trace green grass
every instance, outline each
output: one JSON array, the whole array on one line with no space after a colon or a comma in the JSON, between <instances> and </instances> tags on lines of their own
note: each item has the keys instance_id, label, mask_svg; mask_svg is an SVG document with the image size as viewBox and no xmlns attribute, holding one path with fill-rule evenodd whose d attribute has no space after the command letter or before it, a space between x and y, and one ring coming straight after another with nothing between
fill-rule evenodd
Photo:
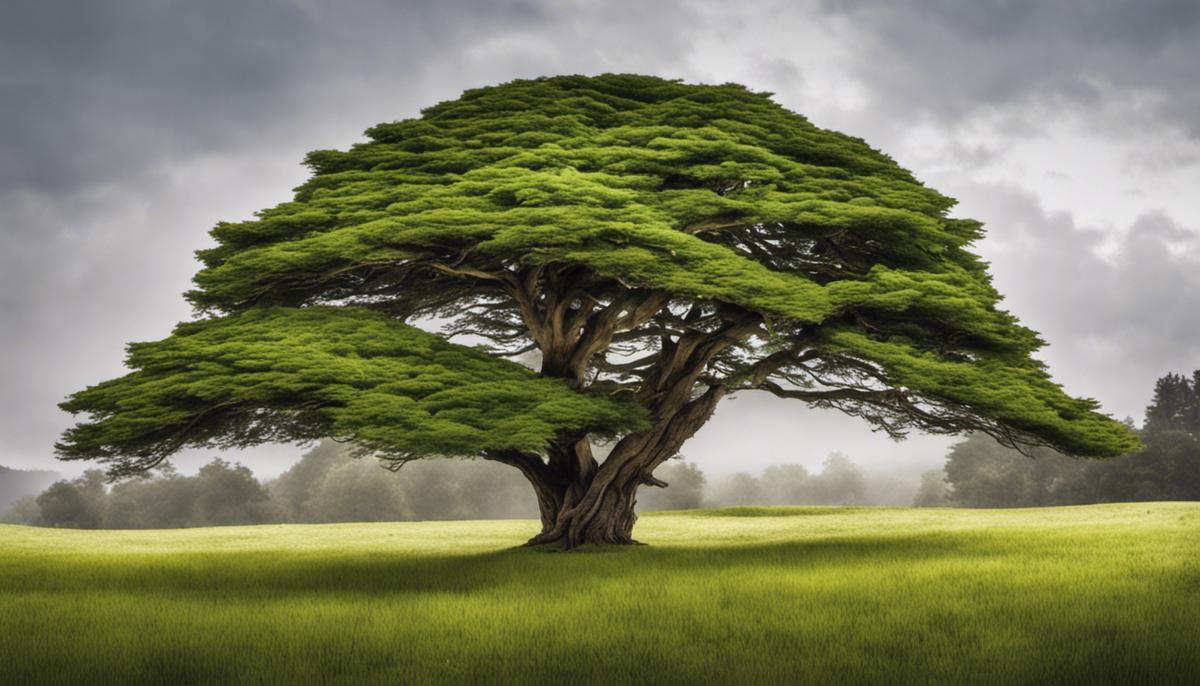
<instances>
[{"instance_id":1,"label":"green grass","mask_svg":"<svg viewBox=\"0 0 1200 686\"><path fill-rule=\"evenodd\" d=\"M513 548L533 532L526 521L264 526L161 531L76 531L0 526L0 684L264 683L775 684L1150 684L1200 679L1200 504L1156 503L1020 510L753 508L644 515L635 532L648 546L564 554Z\"/></svg>"}]
</instances>

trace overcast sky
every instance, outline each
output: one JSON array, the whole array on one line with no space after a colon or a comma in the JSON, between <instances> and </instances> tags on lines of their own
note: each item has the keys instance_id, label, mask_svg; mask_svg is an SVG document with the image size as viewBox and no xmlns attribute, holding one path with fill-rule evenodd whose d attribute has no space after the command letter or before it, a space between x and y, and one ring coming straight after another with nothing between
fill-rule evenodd
<instances>
[{"instance_id":1,"label":"overcast sky","mask_svg":"<svg viewBox=\"0 0 1200 686\"><path fill-rule=\"evenodd\" d=\"M416 116L421 108L475 87L521 78L570 73L636 72L710 83L733 81L764 91L821 126L863 137L935 188L961 201L956 214L984 221L990 233L977 250L988 260L1007 307L1050 342L1041 355L1070 393L1097 398L1114 416L1140 419L1156 377L1200 366L1200 2L1134 1L645 2L511 2L123 1L4 0L0 13L0 465L76 472L79 466L55 463L51 444L71 420L55 407L68 393L121 373L125 342L160 338L192 313L181 297L197 267L191 253L209 244L207 231L217 220L239 220L286 199L306 175L299 163L307 150L350 146L374 123ZM893 444L856 420L748 394L727 402L683 452L711 472L726 472L794 461L816 468L828 452L840 449L865 466L939 466L949 440L927 436ZM276 475L299 453L278 446L233 454L264 476ZM184 458L185 470L210 452Z\"/></svg>"}]
</instances>

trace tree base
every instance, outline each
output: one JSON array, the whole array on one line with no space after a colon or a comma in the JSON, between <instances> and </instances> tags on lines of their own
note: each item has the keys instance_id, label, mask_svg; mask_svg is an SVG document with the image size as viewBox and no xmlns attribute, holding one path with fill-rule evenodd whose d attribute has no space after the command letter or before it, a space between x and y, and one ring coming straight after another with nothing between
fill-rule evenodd
<instances>
[{"instance_id":1,"label":"tree base","mask_svg":"<svg viewBox=\"0 0 1200 686\"><path fill-rule=\"evenodd\" d=\"M648 545L648 544L631 538L623 541L606 541L602 542L586 541L570 546L565 538L551 540L543 539L540 535L532 538L520 547L529 548L544 552L569 552L590 551L594 552L605 551L613 551Z\"/></svg>"},{"instance_id":2,"label":"tree base","mask_svg":"<svg viewBox=\"0 0 1200 686\"><path fill-rule=\"evenodd\" d=\"M525 547L555 547L565 550L571 550L583 546L620 546L641 545L631 536L632 522L637 517L630 513L625 521L619 522L620 526L599 526L587 527L582 530L574 529L559 522L557 526L548 527L525 543Z\"/></svg>"}]
</instances>

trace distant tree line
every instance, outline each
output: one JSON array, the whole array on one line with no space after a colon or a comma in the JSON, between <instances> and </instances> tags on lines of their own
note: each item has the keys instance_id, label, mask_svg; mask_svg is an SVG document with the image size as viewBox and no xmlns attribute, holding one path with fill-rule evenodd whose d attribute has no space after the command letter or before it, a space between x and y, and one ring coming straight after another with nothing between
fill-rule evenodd
<instances>
[{"instance_id":1,"label":"distant tree line","mask_svg":"<svg viewBox=\"0 0 1200 686\"><path fill-rule=\"evenodd\" d=\"M974 435L952 447L943 470L923 474L915 505L953 505L969 507L1018 507L1140 501L1200 500L1200 370L1189 377L1171 373L1159 379L1139 434L1145 446L1144 450L1109 460L1074 459L1048 449L1033 449L1031 458L1003 446L985 435Z\"/></svg>"},{"instance_id":2,"label":"distant tree line","mask_svg":"<svg viewBox=\"0 0 1200 686\"><path fill-rule=\"evenodd\" d=\"M1034 449L1030 458L983 435L973 435L951 447L943 469L925 472L917 479L866 472L842 453L831 453L817 473L797 464L774 464L757 476L743 472L709 479L696 465L677 458L664 464L654 474L670 486L639 490L639 511L746 505L851 505L912 504L919 506L1014 507L1154 500L1200 500L1200 373L1189 377L1171 374L1159 379L1140 434L1145 450L1110 460L1077 460L1047 449ZM535 518L539 512L527 485L517 472L487 461L425 460L410 463L397 473L389 473L374 459L351 459L347 445L323 440L276 480L261 484L247 467L215 459L188 477L169 467L109 485L103 472L92 470L75 479L56 481L37 496L19 499L2 517L4 522L79 528L167 528L234 524L516 518ZM30 473L45 479L47 473Z\"/></svg>"},{"instance_id":3,"label":"distant tree line","mask_svg":"<svg viewBox=\"0 0 1200 686\"><path fill-rule=\"evenodd\" d=\"M182 475L170 466L109 485L103 471L93 469L74 479L56 481L39 495L20 498L0 519L4 522L68 528L170 528L237 524L466 519L535 518L539 514L532 493L518 472L486 461L428 460L411 463L393 474L372 459L353 459L345 445L325 440L304 454L296 464L276 479L265 484L258 481L248 467L215 458L192 476ZM638 504L642 511L701 507L705 478L697 466L674 459L657 470L658 475L672 485L666 489L646 489Z\"/></svg>"},{"instance_id":4,"label":"distant tree line","mask_svg":"<svg viewBox=\"0 0 1200 686\"><path fill-rule=\"evenodd\" d=\"M2 517L5 522L72 528L168 528L236 524L518 518L532 518L539 515L531 493L520 474L487 461L427 460L410 463L397 473L390 473L373 459L353 459L345 445L325 440L304 454L296 464L272 482L260 483L247 467L216 458L189 477L168 467L109 486L102 471L92 470L75 479L57 481L36 497L24 497ZM778 465L767 468L760 477L741 472L709 481L699 467L682 459L669 460L656 471L656 476L670 485L666 488L643 488L638 495L639 511L742 505L838 505L871 503L871 479L845 456L835 453L826 460L822 471L811 474L801 465ZM887 484L881 483L878 492L885 492Z\"/></svg>"},{"instance_id":5,"label":"distant tree line","mask_svg":"<svg viewBox=\"0 0 1200 686\"><path fill-rule=\"evenodd\" d=\"M92 469L76 479L56 482L38 496L21 499L4 517L7 522L71 528L167 528L242 524L536 517L537 511L530 492L519 475L492 463L429 460L408 465L400 474L392 474L373 459L351 459L344 445L324 440L278 478L265 484L257 480L249 468L216 458L190 477L168 467L144 476L126 479L107 488L104 472Z\"/></svg>"},{"instance_id":6,"label":"distant tree line","mask_svg":"<svg viewBox=\"0 0 1200 686\"><path fill-rule=\"evenodd\" d=\"M868 481L864 472L842 453L832 453L824 462L822 472L810 474L804 466L797 464L784 464L767 467L759 477L742 472L715 482L709 502L715 506L766 505L859 505L868 503Z\"/></svg>"},{"instance_id":7,"label":"distant tree line","mask_svg":"<svg viewBox=\"0 0 1200 686\"><path fill-rule=\"evenodd\" d=\"M71 528L166 528L261 523L274 521L274 507L268 492L247 467L216 459L202 467L195 476L182 476L169 466L154 474L121 481L109 488L104 472L90 469L77 479L57 481L39 495L20 500L5 516L7 522Z\"/></svg>"}]
</instances>

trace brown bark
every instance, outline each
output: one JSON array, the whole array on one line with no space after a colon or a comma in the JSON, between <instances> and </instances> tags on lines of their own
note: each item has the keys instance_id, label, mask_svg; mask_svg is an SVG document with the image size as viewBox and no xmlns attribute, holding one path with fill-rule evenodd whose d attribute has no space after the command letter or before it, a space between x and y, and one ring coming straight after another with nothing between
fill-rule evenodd
<instances>
[{"instance_id":1,"label":"brown bark","mask_svg":"<svg viewBox=\"0 0 1200 686\"><path fill-rule=\"evenodd\" d=\"M662 331L659 353L638 361L636 375L642 377L635 394L638 403L647 409L651 428L624 436L601 465L594 459L586 435L564 436L544 456L513 452L489 453L485 457L518 467L531 483L538 498L543 530L529 541L530 545L560 545L568 550L584 544L632 544L637 489L643 484L663 485L651 475L657 466L678 452L679 448L708 420L726 387L700 378L718 354L749 336L762 331L761 318L728 305L716 305L717 328L691 327L702 312L698 306L683 320L683 331ZM525 267L500 280L517 305L532 340L542 355L541 375L561 378L577 387L584 387L591 364L623 333L638 329L660 315L670 302L668 293L630 288L602 305L580 287L581 275L557 265Z\"/></svg>"},{"instance_id":2,"label":"brown bark","mask_svg":"<svg viewBox=\"0 0 1200 686\"><path fill-rule=\"evenodd\" d=\"M723 387L713 386L708 391L657 422L649 430L628 435L618 443L602 465L596 465L586 440L553 449L548 462L536 461L539 467L523 471L537 492L543 527L541 532L529 541L527 545L555 545L570 549L586 544L634 544L632 530L637 518L635 511L637 489L644 484L661 485L652 475L654 468L672 456L708 420L724 392Z\"/></svg>"}]
</instances>

